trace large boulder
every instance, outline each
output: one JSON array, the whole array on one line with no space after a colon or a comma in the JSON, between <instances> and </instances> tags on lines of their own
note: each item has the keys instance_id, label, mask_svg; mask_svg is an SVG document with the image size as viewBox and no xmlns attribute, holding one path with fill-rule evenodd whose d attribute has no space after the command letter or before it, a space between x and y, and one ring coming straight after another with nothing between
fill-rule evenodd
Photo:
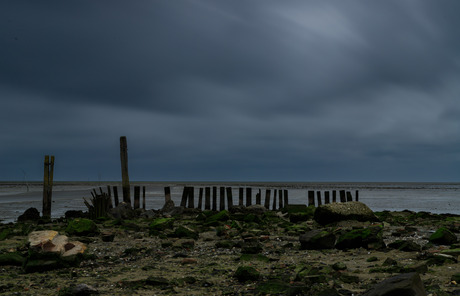
<instances>
[{"instance_id":1,"label":"large boulder","mask_svg":"<svg viewBox=\"0 0 460 296\"><path fill-rule=\"evenodd\" d=\"M387 279L379 283L362 295L365 296L383 296L402 295L423 296L427 296L422 282L420 277L418 273L407 273L405 274L401 274Z\"/></svg>"},{"instance_id":2,"label":"large boulder","mask_svg":"<svg viewBox=\"0 0 460 296\"><path fill-rule=\"evenodd\" d=\"M455 244L458 240L455 234L454 235L451 231L444 227L441 227L429 237L429 241L435 244L448 245Z\"/></svg>"},{"instance_id":3,"label":"large boulder","mask_svg":"<svg viewBox=\"0 0 460 296\"><path fill-rule=\"evenodd\" d=\"M335 244L336 238L334 234L327 231L318 229L319 230L315 230L309 231L299 237L300 245L301 243L300 249L330 249L334 248Z\"/></svg>"},{"instance_id":4,"label":"large boulder","mask_svg":"<svg viewBox=\"0 0 460 296\"><path fill-rule=\"evenodd\" d=\"M125 202L120 202L117 207L110 209L108 214L111 218L116 219L131 219L136 217L136 213L135 212L132 208L130 204Z\"/></svg>"},{"instance_id":5,"label":"large boulder","mask_svg":"<svg viewBox=\"0 0 460 296\"><path fill-rule=\"evenodd\" d=\"M35 208L29 208L21 215L17 218L17 221L20 222L33 221L31 222L37 221L40 219L40 215L39 211Z\"/></svg>"},{"instance_id":6,"label":"large boulder","mask_svg":"<svg viewBox=\"0 0 460 296\"><path fill-rule=\"evenodd\" d=\"M344 203L334 203L318 206L314 214L314 220L319 223L323 225L346 220L369 221L379 221L375 215L372 210L363 203L359 202L348 202Z\"/></svg>"}]
</instances>

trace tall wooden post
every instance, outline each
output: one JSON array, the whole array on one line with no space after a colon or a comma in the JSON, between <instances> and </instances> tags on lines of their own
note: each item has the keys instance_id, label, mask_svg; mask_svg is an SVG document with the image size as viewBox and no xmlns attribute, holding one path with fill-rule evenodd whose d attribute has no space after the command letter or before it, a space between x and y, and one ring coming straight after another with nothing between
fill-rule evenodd
<instances>
[{"instance_id":1,"label":"tall wooden post","mask_svg":"<svg viewBox=\"0 0 460 296\"><path fill-rule=\"evenodd\" d=\"M42 217L46 218L50 218L51 216L52 193L53 182L54 168L54 156L52 156L46 155L44 161L44 179L43 188L42 213Z\"/></svg>"},{"instance_id":2,"label":"tall wooden post","mask_svg":"<svg viewBox=\"0 0 460 296\"><path fill-rule=\"evenodd\" d=\"M321 195L321 191L317 191L317 202L318 206L322 205Z\"/></svg>"},{"instance_id":3,"label":"tall wooden post","mask_svg":"<svg viewBox=\"0 0 460 296\"><path fill-rule=\"evenodd\" d=\"M211 208L211 188L209 187L205 187L205 210L210 210Z\"/></svg>"},{"instance_id":4,"label":"tall wooden post","mask_svg":"<svg viewBox=\"0 0 460 296\"><path fill-rule=\"evenodd\" d=\"M227 198L227 207L229 211L233 206L233 202L232 187L228 187L226 188Z\"/></svg>"},{"instance_id":5,"label":"tall wooden post","mask_svg":"<svg viewBox=\"0 0 460 296\"><path fill-rule=\"evenodd\" d=\"M284 192L284 207L287 207L289 203L288 194L288 190L285 189Z\"/></svg>"},{"instance_id":6,"label":"tall wooden post","mask_svg":"<svg viewBox=\"0 0 460 296\"><path fill-rule=\"evenodd\" d=\"M194 187L188 187L188 208L194 208Z\"/></svg>"},{"instance_id":7,"label":"tall wooden post","mask_svg":"<svg viewBox=\"0 0 460 296\"><path fill-rule=\"evenodd\" d=\"M212 203L212 209L213 211L217 211L217 187L215 186L213 186L213 190Z\"/></svg>"},{"instance_id":8,"label":"tall wooden post","mask_svg":"<svg viewBox=\"0 0 460 296\"><path fill-rule=\"evenodd\" d=\"M274 188L274 192L273 201L272 210L276 210L277 193L277 192L276 188L275 190Z\"/></svg>"},{"instance_id":9,"label":"tall wooden post","mask_svg":"<svg viewBox=\"0 0 460 296\"><path fill-rule=\"evenodd\" d=\"M325 204L329 204L330 202L330 193L331 192L327 191L325 193Z\"/></svg>"},{"instance_id":10,"label":"tall wooden post","mask_svg":"<svg viewBox=\"0 0 460 296\"><path fill-rule=\"evenodd\" d=\"M241 188L240 186L239 191L239 206L243 206L244 204L244 188Z\"/></svg>"},{"instance_id":11,"label":"tall wooden post","mask_svg":"<svg viewBox=\"0 0 460 296\"><path fill-rule=\"evenodd\" d=\"M355 201L359 201L359 190L356 190L355 193Z\"/></svg>"},{"instance_id":12,"label":"tall wooden post","mask_svg":"<svg viewBox=\"0 0 460 296\"><path fill-rule=\"evenodd\" d=\"M340 195L340 202L346 202L345 191L346 190L341 190L339 191Z\"/></svg>"},{"instance_id":13,"label":"tall wooden post","mask_svg":"<svg viewBox=\"0 0 460 296\"><path fill-rule=\"evenodd\" d=\"M256 195L256 204L259 205L261 204L261 189L259 189L257 194Z\"/></svg>"},{"instance_id":14,"label":"tall wooden post","mask_svg":"<svg viewBox=\"0 0 460 296\"><path fill-rule=\"evenodd\" d=\"M180 206L185 208L187 203L187 199L188 191L187 187L185 186L183 190L183 192L181 200Z\"/></svg>"},{"instance_id":15,"label":"tall wooden post","mask_svg":"<svg viewBox=\"0 0 460 296\"><path fill-rule=\"evenodd\" d=\"M346 194L346 200L347 202L351 202L352 200L352 196L350 191L347 191Z\"/></svg>"},{"instance_id":16,"label":"tall wooden post","mask_svg":"<svg viewBox=\"0 0 460 296\"><path fill-rule=\"evenodd\" d=\"M203 190L202 186L199 190L198 208L198 209L202 210L202 206L203 194Z\"/></svg>"},{"instance_id":17,"label":"tall wooden post","mask_svg":"<svg viewBox=\"0 0 460 296\"><path fill-rule=\"evenodd\" d=\"M281 209L283 208L283 192L280 188L278 191L279 206L278 204L280 210Z\"/></svg>"},{"instance_id":18,"label":"tall wooden post","mask_svg":"<svg viewBox=\"0 0 460 296\"><path fill-rule=\"evenodd\" d=\"M251 206L252 204L252 188L248 187L246 189L246 206Z\"/></svg>"},{"instance_id":19,"label":"tall wooden post","mask_svg":"<svg viewBox=\"0 0 460 296\"><path fill-rule=\"evenodd\" d=\"M313 190L309 190L308 193L308 206L315 206L315 192Z\"/></svg>"},{"instance_id":20,"label":"tall wooden post","mask_svg":"<svg viewBox=\"0 0 460 296\"><path fill-rule=\"evenodd\" d=\"M333 197L332 202L335 203L337 202L337 196L336 192L337 194L336 190L333 190L332 193Z\"/></svg>"},{"instance_id":21,"label":"tall wooden post","mask_svg":"<svg viewBox=\"0 0 460 296\"><path fill-rule=\"evenodd\" d=\"M117 186L113 186L114 200L115 207L117 207L119 203L118 191Z\"/></svg>"},{"instance_id":22,"label":"tall wooden post","mask_svg":"<svg viewBox=\"0 0 460 296\"><path fill-rule=\"evenodd\" d=\"M146 188L147 187L143 186L143 193L142 197L143 195L143 200L142 207L145 211L146 207Z\"/></svg>"},{"instance_id":23,"label":"tall wooden post","mask_svg":"<svg viewBox=\"0 0 460 296\"><path fill-rule=\"evenodd\" d=\"M107 192L109 199L109 208L113 208L112 197L111 189L110 185L107 185Z\"/></svg>"},{"instance_id":24,"label":"tall wooden post","mask_svg":"<svg viewBox=\"0 0 460 296\"><path fill-rule=\"evenodd\" d=\"M164 188L165 200L165 204L171 200L171 190L169 186L165 187Z\"/></svg>"},{"instance_id":25,"label":"tall wooden post","mask_svg":"<svg viewBox=\"0 0 460 296\"><path fill-rule=\"evenodd\" d=\"M134 186L134 203L133 208L136 209L140 208L140 186Z\"/></svg>"},{"instance_id":26,"label":"tall wooden post","mask_svg":"<svg viewBox=\"0 0 460 296\"><path fill-rule=\"evenodd\" d=\"M128 171L128 155L127 140L125 136L121 136L123 137L120 137L120 153L121 163L122 177L123 197L123 201L127 203L131 204L130 191L130 185Z\"/></svg>"},{"instance_id":27,"label":"tall wooden post","mask_svg":"<svg viewBox=\"0 0 460 296\"><path fill-rule=\"evenodd\" d=\"M220 187L220 201L219 210L221 211L225 209L225 187Z\"/></svg>"},{"instance_id":28,"label":"tall wooden post","mask_svg":"<svg viewBox=\"0 0 460 296\"><path fill-rule=\"evenodd\" d=\"M266 189L265 201L264 206L267 209L269 209L270 203L270 199L271 191L270 189Z\"/></svg>"}]
</instances>

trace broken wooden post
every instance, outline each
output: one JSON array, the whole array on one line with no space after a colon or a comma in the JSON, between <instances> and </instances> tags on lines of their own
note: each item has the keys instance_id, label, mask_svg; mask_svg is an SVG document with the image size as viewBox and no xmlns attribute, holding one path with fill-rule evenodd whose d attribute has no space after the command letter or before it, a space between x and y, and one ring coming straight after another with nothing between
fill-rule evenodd
<instances>
[{"instance_id":1,"label":"broken wooden post","mask_svg":"<svg viewBox=\"0 0 460 296\"><path fill-rule=\"evenodd\" d=\"M311 190L309 190L308 193L308 206L315 206L315 192Z\"/></svg>"},{"instance_id":2,"label":"broken wooden post","mask_svg":"<svg viewBox=\"0 0 460 296\"><path fill-rule=\"evenodd\" d=\"M331 192L327 191L325 193L325 204L329 204L330 202L330 193Z\"/></svg>"},{"instance_id":3,"label":"broken wooden post","mask_svg":"<svg viewBox=\"0 0 460 296\"><path fill-rule=\"evenodd\" d=\"M270 189L266 189L265 201L264 206L267 209L269 209L270 201L271 190Z\"/></svg>"},{"instance_id":4,"label":"broken wooden post","mask_svg":"<svg viewBox=\"0 0 460 296\"><path fill-rule=\"evenodd\" d=\"M117 207L119 203L118 191L117 186L113 186L114 200L115 207Z\"/></svg>"},{"instance_id":5,"label":"broken wooden post","mask_svg":"<svg viewBox=\"0 0 460 296\"><path fill-rule=\"evenodd\" d=\"M210 187L206 187L205 190L205 210L210 210L211 208L211 189Z\"/></svg>"},{"instance_id":6,"label":"broken wooden post","mask_svg":"<svg viewBox=\"0 0 460 296\"><path fill-rule=\"evenodd\" d=\"M281 189L277 190L280 192L278 192L279 198L279 209L282 209L283 207L283 191Z\"/></svg>"},{"instance_id":7,"label":"broken wooden post","mask_svg":"<svg viewBox=\"0 0 460 296\"><path fill-rule=\"evenodd\" d=\"M54 156L46 155L44 161L44 178L43 189L42 212L42 218L51 218L52 191L53 184L54 166Z\"/></svg>"},{"instance_id":8,"label":"broken wooden post","mask_svg":"<svg viewBox=\"0 0 460 296\"><path fill-rule=\"evenodd\" d=\"M165 200L165 204L169 201L171 200L171 190L169 186L165 187L164 186Z\"/></svg>"},{"instance_id":9,"label":"broken wooden post","mask_svg":"<svg viewBox=\"0 0 460 296\"><path fill-rule=\"evenodd\" d=\"M143 186L143 200L142 207L145 211L146 207L146 188L147 187Z\"/></svg>"},{"instance_id":10,"label":"broken wooden post","mask_svg":"<svg viewBox=\"0 0 460 296\"><path fill-rule=\"evenodd\" d=\"M188 196L188 208L194 208L194 187L188 187L188 194L187 192Z\"/></svg>"},{"instance_id":11,"label":"broken wooden post","mask_svg":"<svg viewBox=\"0 0 460 296\"><path fill-rule=\"evenodd\" d=\"M272 210L276 210L277 193L277 192L276 188L275 190L274 188L274 192L273 201Z\"/></svg>"},{"instance_id":12,"label":"broken wooden post","mask_svg":"<svg viewBox=\"0 0 460 296\"><path fill-rule=\"evenodd\" d=\"M337 199L337 197L336 190L333 190L332 193L333 197L332 202L335 203L336 203Z\"/></svg>"},{"instance_id":13,"label":"broken wooden post","mask_svg":"<svg viewBox=\"0 0 460 296\"><path fill-rule=\"evenodd\" d=\"M351 192L349 190L348 192L347 190L346 195L347 202L349 202L353 201L352 198Z\"/></svg>"},{"instance_id":14,"label":"broken wooden post","mask_svg":"<svg viewBox=\"0 0 460 296\"><path fill-rule=\"evenodd\" d=\"M198 209L200 209L201 211L202 207L203 194L203 190L202 186L199 190L199 194L198 205Z\"/></svg>"},{"instance_id":15,"label":"broken wooden post","mask_svg":"<svg viewBox=\"0 0 460 296\"><path fill-rule=\"evenodd\" d=\"M251 206L252 204L252 189L251 187L247 187L246 190L246 206Z\"/></svg>"},{"instance_id":16,"label":"broken wooden post","mask_svg":"<svg viewBox=\"0 0 460 296\"><path fill-rule=\"evenodd\" d=\"M120 137L120 154L121 162L122 178L123 200L125 202L129 204L131 204L130 193L130 185L128 171L128 157L127 140L125 136L121 136L123 137Z\"/></svg>"},{"instance_id":17,"label":"broken wooden post","mask_svg":"<svg viewBox=\"0 0 460 296\"><path fill-rule=\"evenodd\" d=\"M184 186L183 192L181 200L180 206L185 208L187 203L187 198L188 190L186 186Z\"/></svg>"},{"instance_id":18,"label":"broken wooden post","mask_svg":"<svg viewBox=\"0 0 460 296\"><path fill-rule=\"evenodd\" d=\"M215 186L213 186L213 190L212 203L212 209L213 211L217 211L217 187Z\"/></svg>"},{"instance_id":19,"label":"broken wooden post","mask_svg":"<svg viewBox=\"0 0 460 296\"><path fill-rule=\"evenodd\" d=\"M138 209L140 206L140 186L134 186L134 202L133 209Z\"/></svg>"},{"instance_id":20,"label":"broken wooden post","mask_svg":"<svg viewBox=\"0 0 460 296\"><path fill-rule=\"evenodd\" d=\"M240 186L239 191L239 206L243 206L244 204L244 188L241 188Z\"/></svg>"},{"instance_id":21,"label":"broken wooden post","mask_svg":"<svg viewBox=\"0 0 460 296\"><path fill-rule=\"evenodd\" d=\"M320 206L322 205L321 195L321 191L317 191L317 205Z\"/></svg>"},{"instance_id":22,"label":"broken wooden post","mask_svg":"<svg viewBox=\"0 0 460 296\"><path fill-rule=\"evenodd\" d=\"M110 185L107 185L107 189L109 201L109 208L113 208L112 197L111 189Z\"/></svg>"},{"instance_id":23,"label":"broken wooden post","mask_svg":"<svg viewBox=\"0 0 460 296\"><path fill-rule=\"evenodd\" d=\"M288 190L285 189L284 192L284 207L286 208L288 205L289 204L288 199Z\"/></svg>"},{"instance_id":24,"label":"broken wooden post","mask_svg":"<svg viewBox=\"0 0 460 296\"><path fill-rule=\"evenodd\" d=\"M225 209L225 187L221 186L220 189L220 199L219 210L221 211Z\"/></svg>"},{"instance_id":25,"label":"broken wooden post","mask_svg":"<svg viewBox=\"0 0 460 296\"><path fill-rule=\"evenodd\" d=\"M232 191L232 187L228 187L226 188L227 198L227 207L229 211L233 206L233 200Z\"/></svg>"},{"instance_id":26,"label":"broken wooden post","mask_svg":"<svg viewBox=\"0 0 460 296\"><path fill-rule=\"evenodd\" d=\"M359 190L356 190L355 193L355 201L359 201Z\"/></svg>"},{"instance_id":27,"label":"broken wooden post","mask_svg":"<svg viewBox=\"0 0 460 296\"><path fill-rule=\"evenodd\" d=\"M346 190L341 190L339 191L340 197L340 202L346 202L345 191Z\"/></svg>"}]
</instances>

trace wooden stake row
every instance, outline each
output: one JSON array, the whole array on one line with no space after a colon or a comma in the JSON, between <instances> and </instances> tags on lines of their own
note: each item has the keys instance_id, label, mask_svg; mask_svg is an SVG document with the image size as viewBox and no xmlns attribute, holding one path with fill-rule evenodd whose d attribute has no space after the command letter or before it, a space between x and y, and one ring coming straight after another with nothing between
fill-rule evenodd
<instances>
[{"instance_id":1,"label":"wooden stake row","mask_svg":"<svg viewBox=\"0 0 460 296\"><path fill-rule=\"evenodd\" d=\"M353 201L352 193L350 191L340 190L339 193L340 202L348 202ZM312 205L315 206L315 191L309 190L308 193L308 206ZM318 206L322 205L322 192L320 191L316 191L316 195L317 199L316 206ZM325 191L324 194L324 204L328 204L331 203L330 196L330 191ZM333 203L337 202L337 191L333 189L332 194L332 203ZM355 192L355 201L359 201L359 192L357 189Z\"/></svg>"}]
</instances>

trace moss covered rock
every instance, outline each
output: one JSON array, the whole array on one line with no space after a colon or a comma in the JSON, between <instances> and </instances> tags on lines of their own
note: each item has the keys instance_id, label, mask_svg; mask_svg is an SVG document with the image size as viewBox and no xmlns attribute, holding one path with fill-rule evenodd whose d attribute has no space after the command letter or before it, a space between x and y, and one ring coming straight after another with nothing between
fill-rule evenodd
<instances>
[{"instance_id":1,"label":"moss covered rock","mask_svg":"<svg viewBox=\"0 0 460 296\"><path fill-rule=\"evenodd\" d=\"M241 266L235 271L234 276L239 282L254 281L258 280L260 276L260 272L255 269L254 267L250 266Z\"/></svg>"},{"instance_id":2,"label":"moss covered rock","mask_svg":"<svg viewBox=\"0 0 460 296\"><path fill-rule=\"evenodd\" d=\"M319 206L316 210L314 214L314 220L323 225L341 221L345 220L370 221L377 221L379 220L372 210L363 203L359 202L348 202L346 203L333 203Z\"/></svg>"},{"instance_id":3,"label":"moss covered rock","mask_svg":"<svg viewBox=\"0 0 460 296\"><path fill-rule=\"evenodd\" d=\"M199 235L197 232L189 227L185 226L178 226L174 231L173 235L174 237L183 238L190 238L196 240L198 239Z\"/></svg>"},{"instance_id":4,"label":"moss covered rock","mask_svg":"<svg viewBox=\"0 0 460 296\"><path fill-rule=\"evenodd\" d=\"M383 227L377 226L367 228L357 229L342 233L337 240L335 247L338 249L347 249L363 247L368 249L373 248L380 248L384 246L382 237Z\"/></svg>"},{"instance_id":5,"label":"moss covered rock","mask_svg":"<svg viewBox=\"0 0 460 296\"><path fill-rule=\"evenodd\" d=\"M300 249L329 249L334 248L336 238L334 234L329 232L325 230L312 230L300 236L299 239L301 245Z\"/></svg>"},{"instance_id":6,"label":"moss covered rock","mask_svg":"<svg viewBox=\"0 0 460 296\"><path fill-rule=\"evenodd\" d=\"M451 231L444 227L441 227L434 233L429 237L429 241L435 244L439 244L448 245L456 243L458 240L455 234L454 235Z\"/></svg>"},{"instance_id":7,"label":"moss covered rock","mask_svg":"<svg viewBox=\"0 0 460 296\"><path fill-rule=\"evenodd\" d=\"M150 235L157 235L160 234L158 233L167 229L172 229L173 227L174 222L174 218L158 218L156 219L150 223L149 227L149 231Z\"/></svg>"},{"instance_id":8,"label":"moss covered rock","mask_svg":"<svg viewBox=\"0 0 460 296\"><path fill-rule=\"evenodd\" d=\"M67 226L65 230L67 234L71 235L84 236L93 236L99 234L99 231L97 226L95 222L89 219L82 218L80 219L71 220Z\"/></svg>"},{"instance_id":9,"label":"moss covered rock","mask_svg":"<svg viewBox=\"0 0 460 296\"><path fill-rule=\"evenodd\" d=\"M8 265L17 266L22 266L25 260L25 258L20 253L16 252L10 252L12 253L8 253L0 254L0 266Z\"/></svg>"},{"instance_id":10,"label":"moss covered rock","mask_svg":"<svg viewBox=\"0 0 460 296\"><path fill-rule=\"evenodd\" d=\"M204 225L209 226L217 226L221 224L219 223L226 221L230 219L230 215L228 211L227 210L223 210L218 213L207 218L206 219Z\"/></svg>"}]
</instances>

